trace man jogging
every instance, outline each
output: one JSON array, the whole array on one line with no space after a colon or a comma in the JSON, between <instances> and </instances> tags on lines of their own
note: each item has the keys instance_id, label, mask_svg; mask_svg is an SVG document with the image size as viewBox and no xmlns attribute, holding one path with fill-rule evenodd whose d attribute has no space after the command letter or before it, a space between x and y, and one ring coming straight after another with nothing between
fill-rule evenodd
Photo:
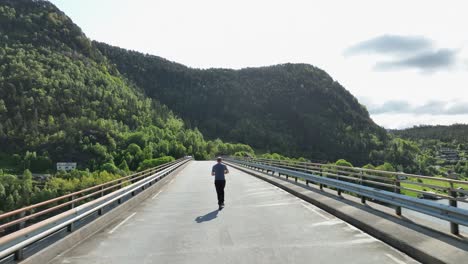
<instances>
[{"instance_id":1,"label":"man jogging","mask_svg":"<svg viewBox=\"0 0 468 264\"><path fill-rule=\"evenodd\" d=\"M215 178L215 181L214 181L216 189L217 195L218 200L219 210L222 210L224 207L224 190L226 182L225 179L225 174L228 174L229 172L226 165L222 164L222 158L218 156L217 160L217 164L213 166L212 171L212 176L216 177Z\"/></svg>"}]
</instances>

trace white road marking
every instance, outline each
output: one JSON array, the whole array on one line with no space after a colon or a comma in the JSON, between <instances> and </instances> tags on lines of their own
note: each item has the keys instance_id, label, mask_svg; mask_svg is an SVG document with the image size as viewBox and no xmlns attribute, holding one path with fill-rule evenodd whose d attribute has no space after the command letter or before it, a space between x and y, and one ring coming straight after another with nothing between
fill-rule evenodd
<instances>
[{"instance_id":1,"label":"white road marking","mask_svg":"<svg viewBox=\"0 0 468 264\"><path fill-rule=\"evenodd\" d=\"M155 199L162 191L163 190L160 191L153 196L152 199Z\"/></svg>"},{"instance_id":2,"label":"white road marking","mask_svg":"<svg viewBox=\"0 0 468 264\"><path fill-rule=\"evenodd\" d=\"M385 256L386 256L394 261L399 264L406 264L406 263L396 258L390 254L386 253L385 252Z\"/></svg>"},{"instance_id":3,"label":"white road marking","mask_svg":"<svg viewBox=\"0 0 468 264\"><path fill-rule=\"evenodd\" d=\"M336 219L334 220L329 220L322 222L312 224L310 225L314 227L319 226L330 226L340 224L343 222L340 220Z\"/></svg>"},{"instance_id":4,"label":"white road marking","mask_svg":"<svg viewBox=\"0 0 468 264\"><path fill-rule=\"evenodd\" d=\"M249 193L243 196L244 197L252 196L255 195L253 196L259 195L260 197L260 195L264 196L265 195L277 195L277 194L271 191L262 191L258 192L255 192Z\"/></svg>"},{"instance_id":5,"label":"white road marking","mask_svg":"<svg viewBox=\"0 0 468 264\"><path fill-rule=\"evenodd\" d=\"M267 187L263 188L259 188L249 189L245 191L247 192L254 192L264 190L272 190L276 188L273 187Z\"/></svg>"},{"instance_id":6,"label":"white road marking","mask_svg":"<svg viewBox=\"0 0 468 264\"><path fill-rule=\"evenodd\" d=\"M168 183L169 186L172 182L173 184L174 178Z\"/></svg>"},{"instance_id":7,"label":"white road marking","mask_svg":"<svg viewBox=\"0 0 468 264\"><path fill-rule=\"evenodd\" d=\"M296 203L272 203L274 204L270 204L254 205L250 207L266 207L275 206L288 205L292 205Z\"/></svg>"},{"instance_id":8,"label":"white road marking","mask_svg":"<svg viewBox=\"0 0 468 264\"><path fill-rule=\"evenodd\" d=\"M134 213L126 218L120 223L118 225L108 232L108 234L112 234L114 232L122 225L137 213L135 211Z\"/></svg>"},{"instance_id":9,"label":"white road marking","mask_svg":"<svg viewBox=\"0 0 468 264\"><path fill-rule=\"evenodd\" d=\"M313 212L323 218L327 220L331 220L332 219L328 217L321 213L317 210L314 210L316 209L309 207L311 206L306 205L303 203L301 203L301 205L310 211Z\"/></svg>"},{"instance_id":10,"label":"white road marking","mask_svg":"<svg viewBox=\"0 0 468 264\"><path fill-rule=\"evenodd\" d=\"M359 234L355 234L354 237L363 238L363 237L367 237L368 235L364 233L357 233Z\"/></svg>"},{"instance_id":11,"label":"white road marking","mask_svg":"<svg viewBox=\"0 0 468 264\"><path fill-rule=\"evenodd\" d=\"M365 238L353 240L346 243L344 244L356 244L373 243L377 241L377 240L371 237L369 238Z\"/></svg>"},{"instance_id":12,"label":"white road marking","mask_svg":"<svg viewBox=\"0 0 468 264\"><path fill-rule=\"evenodd\" d=\"M345 222L349 229L350 229L354 231L357 231L363 234L364 234L369 237L373 237L359 229L352 225L346 222Z\"/></svg>"}]
</instances>

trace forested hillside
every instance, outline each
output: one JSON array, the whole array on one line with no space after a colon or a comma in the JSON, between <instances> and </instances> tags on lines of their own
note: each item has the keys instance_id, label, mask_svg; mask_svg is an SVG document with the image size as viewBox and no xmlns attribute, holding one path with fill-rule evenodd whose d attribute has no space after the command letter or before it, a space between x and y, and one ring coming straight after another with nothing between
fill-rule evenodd
<instances>
[{"instance_id":1,"label":"forested hillside","mask_svg":"<svg viewBox=\"0 0 468 264\"><path fill-rule=\"evenodd\" d=\"M287 155L326 160L334 160L344 158L359 165L369 161L369 153L373 150L381 150L387 140L387 133L371 120L367 111L352 95L324 71L310 65L302 64L288 64L257 68L249 68L240 70L214 69L203 70L190 68L158 57L127 50L101 43L95 43L101 52L115 64L121 73L145 90L146 94L161 101L188 122L191 127L198 127L202 133L210 138L219 137L226 140L243 142L265 152L278 152Z\"/></svg>"},{"instance_id":2,"label":"forested hillside","mask_svg":"<svg viewBox=\"0 0 468 264\"><path fill-rule=\"evenodd\" d=\"M417 163L421 163L419 167L429 167L424 172L428 175L446 175L449 170L458 173L460 177L468 178L468 125L462 124L454 124L456 125L444 126L440 125L434 126L425 125L401 130L391 130L389 133L407 140L407 142L412 141L417 145L421 152L417 157ZM429 165L433 165L431 168Z\"/></svg>"},{"instance_id":3,"label":"forested hillside","mask_svg":"<svg viewBox=\"0 0 468 264\"><path fill-rule=\"evenodd\" d=\"M198 129L187 129L182 120L178 118L165 106L159 103L156 98L150 99L137 87L123 78L75 24L63 13L48 1L24 1L2 0L0 6L0 149L1 164L21 171L28 168L34 171L45 171L53 168L53 163L59 161L76 161L79 167L94 170L104 167L115 170L117 165L124 170L136 170L143 161L168 155L176 158L186 155L193 155L197 158L207 158L218 153L232 154L236 151L252 151L249 146L224 144L220 141L206 142Z\"/></svg>"},{"instance_id":4,"label":"forested hillside","mask_svg":"<svg viewBox=\"0 0 468 264\"><path fill-rule=\"evenodd\" d=\"M456 125L446 126L439 125L437 126L415 126L415 127L402 130L393 130L390 132L403 138L414 140L424 139L429 140L427 139L439 140L445 142L449 142L456 141L460 143L468 143L468 125L464 124L454 124Z\"/></svg>"}]
</instances>

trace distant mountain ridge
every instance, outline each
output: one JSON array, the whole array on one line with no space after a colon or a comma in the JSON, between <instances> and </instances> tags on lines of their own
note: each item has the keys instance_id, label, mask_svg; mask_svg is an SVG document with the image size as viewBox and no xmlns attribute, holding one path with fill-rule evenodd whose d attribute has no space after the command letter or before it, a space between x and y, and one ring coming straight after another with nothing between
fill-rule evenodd
<instances>
[{"instance_id":1,"label":"distant mountain ridge","mask_svg":"<svg viewBox=\"0 0 468 264\"><path fill-rule=\"evenodd\" d=\"M399 130L390 130L390 133L394 134L400 137L413 140L424 139L431 139L440 140L444 142L450 142L454 140L461 142L468 142L468 124L456 124L448 126L438 125L433 126L431 125L424 125L416 126L411 128Z\"/></svg>"},{"instance_id":2,"label":"distant mountain ridge","mask_svg":"<svg viewBox=\"0 0 468 264\"><path fill-rule=\"evenodd\" d=\"M93 42L110 61L116 65L120 72L144 90L149 97L157 98L185 120L190 126L199 128L202 133L210 138L220 138L231 141L238 141L252 146L263 151L278 152L287 155L329 160L344 158L357 163L364 163L368 161L370 151L381 148L387 137L386 132L372 121L366 109L345 89L324 71L311 65L303 64L286 64L237 70L225 69L195 69L155 56L127 50L101 43Z\"/></svg>"}]
</instances>

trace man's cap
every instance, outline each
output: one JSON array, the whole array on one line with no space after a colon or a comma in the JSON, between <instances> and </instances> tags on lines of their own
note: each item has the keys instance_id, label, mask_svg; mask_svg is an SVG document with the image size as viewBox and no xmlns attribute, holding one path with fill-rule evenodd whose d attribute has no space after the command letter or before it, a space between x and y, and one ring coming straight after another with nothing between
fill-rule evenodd
<instances>
[{"instance_id":1,"label":"man's cap","mask_svg":"<svg viewBox=\"0 0 468 264\"><path fill-rule=\"evenodd\" d=\"M217 157L218 162L219 161L223 159L221 157Z\"/></svg>"}]
</instances>

